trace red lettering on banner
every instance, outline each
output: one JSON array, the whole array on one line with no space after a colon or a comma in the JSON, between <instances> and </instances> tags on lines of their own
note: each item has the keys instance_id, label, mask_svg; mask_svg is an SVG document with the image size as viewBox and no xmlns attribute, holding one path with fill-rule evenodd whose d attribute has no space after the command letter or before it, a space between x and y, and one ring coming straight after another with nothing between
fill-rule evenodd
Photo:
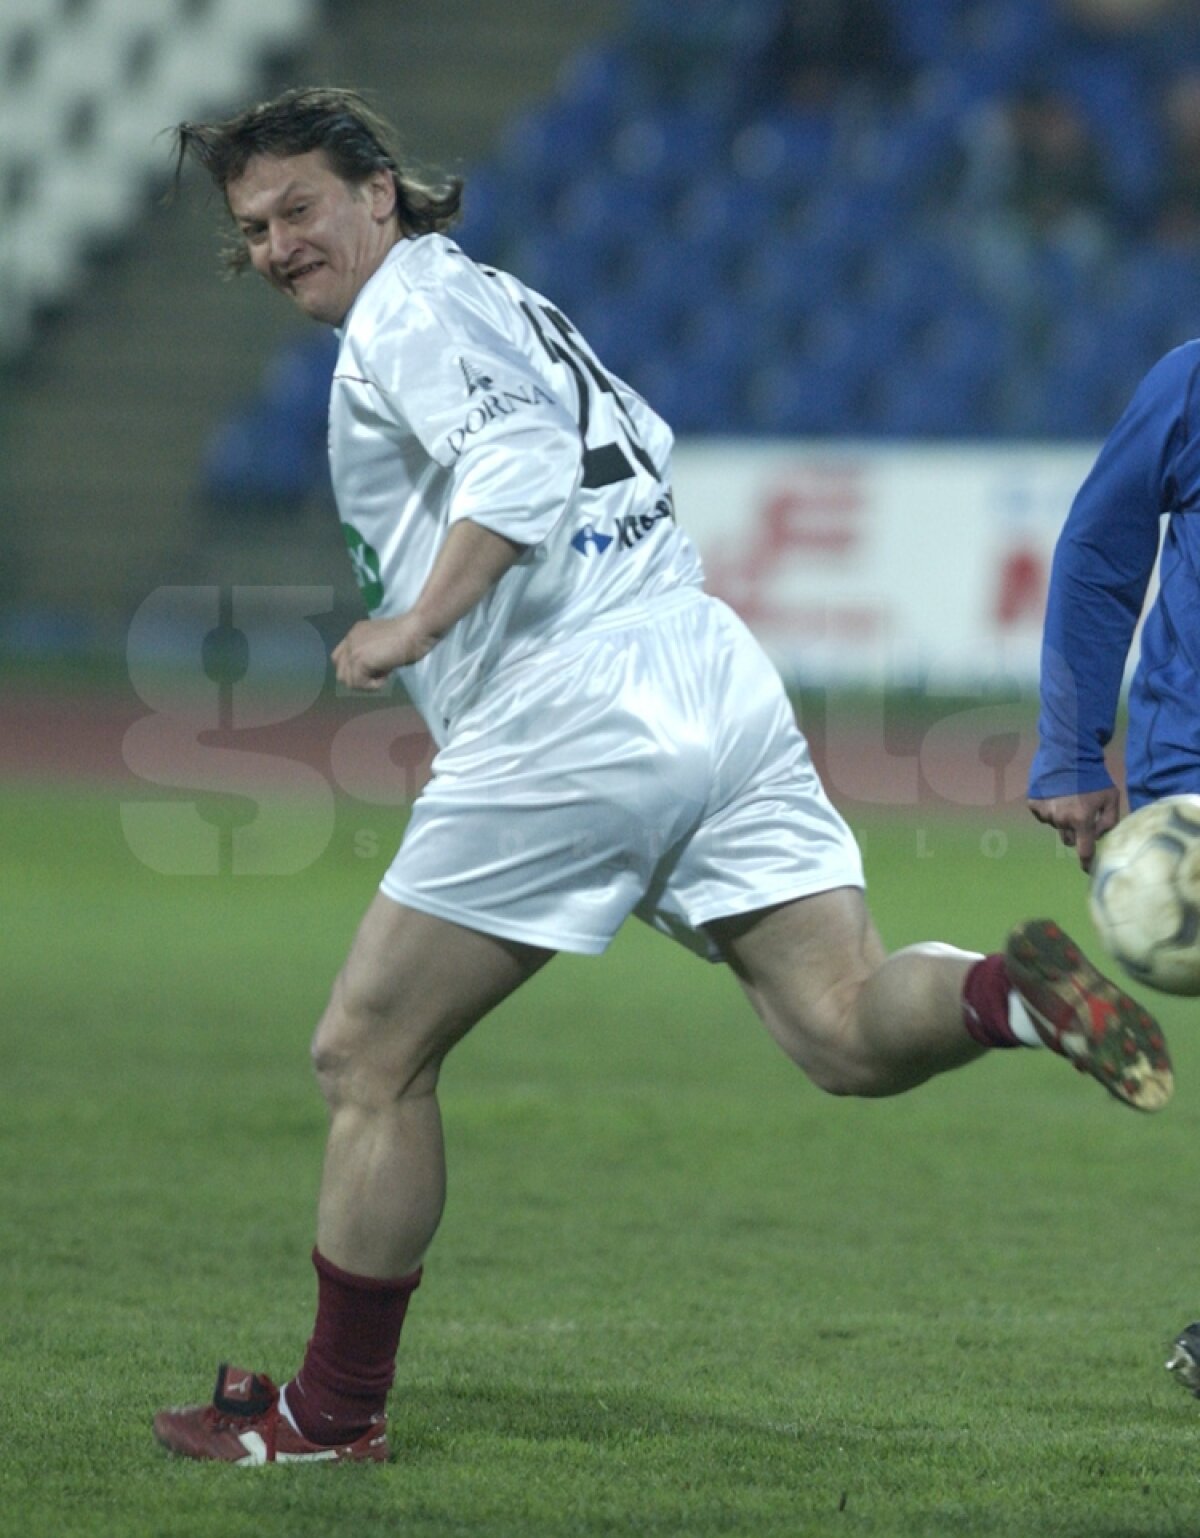
<instances>
[{"instance_id":1,"label":"red lettering on banner","mask_svg":"<svg viewBox=\"0 0 1200 1538\"><path fill-rule=\"evenodd\" d=\"M856 487L839 486L817 492L803 488L790 488L779 491L768 500L760 517L760 538L755 553L760 560L791 551L842 556L849 552L858 539L857 517L862 505Z\"/></svg>"},{"instance_id":2,"label":"red lettering on banner","mask_svg":"<svg viewBox=\"0 0 1200 1538\"><path fill-rule=\"evenodd\" d=\"M1015 548L1007 554L1000 568L993 613L995 621L1001 629L1013 628L1025 622L1040 625L1044 612L1046 589L1046 575L1044 562L1040 553L1030 546Z\"/></svg>"},{"instance_id":3,"label":"red lettering on banner","mask_svg":"<svg viewBox=\"0 0 1200 1538\"><path fill-rule=\"evenodd\" d=\"M806 566L843 561L860 543L862 515L866 506L861 469L851 464L800 466L768 489L756 511L749 541L739 552L721 551L707 557L710 590L727 601L750 625L783 627L808 635L865 637L879 633L883 618L876 611L856 605L838 609L782 604L769 593L792 561L803 561Z\"/></svg>"},{"instance_id":4,"label":"red lettering on banner","mask_svg":"<svg viewBox=\"0 0 1200 1538\"><path fill-rule=\"evenodd\" d=\"M744 571L747 576L771 569L781 557L791 554L846 556L859 540L859 522L864 506L860 472L854 467L841 465L814 466L795 470L787 482L768 493L756 517L756 537L746 557Z\"/></svg>"}]
</instances>

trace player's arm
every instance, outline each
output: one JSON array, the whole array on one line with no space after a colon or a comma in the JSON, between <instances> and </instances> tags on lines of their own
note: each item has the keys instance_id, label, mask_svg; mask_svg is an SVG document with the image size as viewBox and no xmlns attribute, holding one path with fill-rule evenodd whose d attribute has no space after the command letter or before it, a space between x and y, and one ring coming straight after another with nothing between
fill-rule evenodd
<instances>
[{"instance_id":1,"label":"player's arm","mask_svg":"<svg viewBox=\"0 0 1200 1538\"><path fill-rule=\"evenodd\" d=\"M379 688L392 670L420 661L454 625L476 607L526 551L545 540L572 501L582 479L582 435L575 418L491 315L498 291L466 260L436 295L416 291L376 329L367 365L382 404L450 476L449 531L418 600L404 615L356 624L333 652L339 682L357 688Z\"/></svg>"},{"instance_id":2,"label":"player's arm","mask_svg":"<svg viewBox=\"0 0 1200 1538\"><path fill-rule=\"evenodd\" d=\"M390 618L358 621L332 652L338 681L349 688L375 690L381 688L393 670L420 661L459 619L476 606L523 554L525 547L466 518L453 524L435 560L426 583L411 610Z\"/></svg>"},{"instance_id":3,"label":"player's arm","mask_svg":"<svg viewBox=\"0 0 1200 1538\"><path fill-rule=\"evenodd\" d=\"M1043 638L1040 686L1039 744L1032 767L1028 803L1033 816L1057 829L1065 844L1076 849L1084 869L1090 866L1096 839L1118 821L1121 805L1104 757L1113 732L1126 659L1157 553L1160 517L1174 502L1174 458L1187 439L1186 418L1197 354L1182 348L1162 361L1145 377L1076 496L1055 551Z\"/></svg>"}]
</instances>

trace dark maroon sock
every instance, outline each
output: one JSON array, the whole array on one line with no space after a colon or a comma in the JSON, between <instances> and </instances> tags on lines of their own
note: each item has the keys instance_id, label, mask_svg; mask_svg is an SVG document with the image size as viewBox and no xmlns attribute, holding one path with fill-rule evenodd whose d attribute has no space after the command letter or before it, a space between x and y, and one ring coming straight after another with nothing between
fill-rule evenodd
<instances>
[{"instance_id":1,"label":"dark maroon sock","mask_svg":"<svg viewBox=\"0 0 1200 1538\"><path fill-rule=\"evenodd\" d=\"M353 1275L333 1265L314 1248L312 1257L318 1276L318 1301L315 1327L300 1369L286 1387L287 1407L303 1436L325 1445L350 1440L360 1435L383 1410L393 1379L400 1334L411 1295L421 1281L421 1269L397 1280L381 1280Z\"/></svg>"},{"instance_id":2,"label":"dark maroon sock","mask_svg":"<svg viewBox=\"0 0 1200 1538\"><path fill-rule=\"evenodd\" d=\"M971 967L964 982L962 1000L964 1026L969 1035L982 1046L992 1048L1013 1048L1022 1045L1011 1029L1009 1018L1009 983L1004 955L992 954L984 957Z\"/></svg>"}]
</instances>

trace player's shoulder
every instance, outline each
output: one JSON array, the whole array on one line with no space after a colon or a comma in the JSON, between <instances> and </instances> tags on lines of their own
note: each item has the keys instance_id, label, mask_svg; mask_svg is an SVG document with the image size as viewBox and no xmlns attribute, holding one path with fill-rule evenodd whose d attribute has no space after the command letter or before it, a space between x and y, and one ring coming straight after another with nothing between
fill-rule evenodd
<instances>
[{"instance_id":1,"label":"player's shoulder","mask_svg":"<svg viewBox=\"0 0 1200 1538\"><path fill-rule=\"evenodd\" d=\"M352 347L367 348L389 337L395 341L408 334L418 335L432 328L455 331L458 323L476 319L494 295L490 272L476 264L452 239L436 233L398 240L381 266L364 287L346 323L342 336Z\"/></svg>"},{"instance_id":2,"label":"player's shoulder","mask_svg":"<svg viewBox=\"0 0 1200 1538\"><path fill-rule=\"evenodd\" d=\"M1147 432L1165 442L1178 442L1181 431L1185 442L1193 438L1200 418L1200 339L1191 339L1165 352L1141 378L1114 433L1118 441L1124 442L1131 430L1141 433Z\"/></svg>"},{"instance_id":3,"label":"player's shoulder","mask_svg":"<svg viewBox=\"0 0 1200 1538\"><path fill-rule=\"evenodd\" d=\"M1157 394L1189 391L1200 376L1200 339L1191 339L1167 351L1151 367L1143 378L1142 388Z\"/></svg>"},{"instance_id":4,"label":"player's shoulder","mask_svg":"<svg viewBox=\"0 0 1200 1538\"><path fill-rule=\"evenodd\" d=\"M451 302L456 294L462 294L488 286L488 272L477 264L449 237L439 234L428 234L397 241L379 272L383 280L376 293L370 284L365 292L383 310L389 309L416 295L436 304Z\"/></svg>"}]
</instances>

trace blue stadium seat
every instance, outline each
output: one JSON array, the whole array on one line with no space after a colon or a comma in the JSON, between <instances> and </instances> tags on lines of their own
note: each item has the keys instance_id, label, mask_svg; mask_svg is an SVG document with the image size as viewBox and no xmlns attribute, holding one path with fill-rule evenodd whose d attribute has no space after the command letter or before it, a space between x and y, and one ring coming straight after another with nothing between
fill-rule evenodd
<instances>
[{"instance_id":1,"label":"blue stadium seat","mask_svg":"<svg viewBox=\"0 0 1200 1538\"><path fill-rule=\"evenodd\" d=\"M948 377L962 379L973 389L977 384L990 391L1017 361L1020 346L1017 330L1002 310L972 296L964 296L930 319L920 340L919 355L926 365Z\"/></svg>"},{"instance_id":2,"label":"blue stadium seat","mask_svg":"<svg viewBox=\"0 0 1200 1538\"><path fill-rule=\"evenodd\" d=\"M944 242L900 232L896 237L879 243L871 252L862 268L860 292L865 305L893 314L913 327L932 321L957 304L964 291L964 279L955 256Z\"/></svg>"},{"instance_id":3,"label":"blue stadium seat","mask_svg":"<svg viewBox=\"0 0 1200 1538\"><path fill-rule=\"evenodd\" d=\"M646 356L634 367L629 382L667 422L678 436L697 434L718 435L739 431L743 424L738 375L715 366L711 360L695 360L686 351Z\"/></svg>"},{"instance_id":4,"label":"blue stadium seat","mask_svg":"<svg viewBox=\"0 0 1200 1538\"><path fill-rule=\"evenodd\" d=\"M1172 335L1170 309L1158 311L1127 304L1116 294L1094 305L1066 311L1054 318L1042 341L1043 356L1049 368L1068 369L1074 374L1094 374L1099 380L1108 381L1118 394L1128 394L1129 387L1176 342L1196 331L1180 322L1180 329Z\"/></svg>"},{"instance_id":5,"label":"blue stadium seat","mask_svg":"<svg viewBox=\"0 0 1200 1538\"><path fill-rule=\"evenodd\" d=\"M501 262L506 227L510 222L519 223L520 195L517 187L494 166L478 166L466 176L462 218L452 234L471 257L482 262L495 263Z\"/></svg>"},{"instance_id":6,"label":"blue stadium seat","mask_svg":"<svg viewBox=\"0 0 1200 1538\"><path fill-rule=\"evenodd\" d=\"M517 119L507 130L500 147L499 163L509 176L534 192L543 204L549 204L575 176L604 161L612 125L609 113L600 104L560 100L533 109Z\"/></svg>"},{"instance_id":7,"label":"blue stadium seat","mask_svg":"<svg viewBox=\"0 0 1200 1538\"><path fill-rule=\"evenodd\" d=\"M722 292L684 314L679 323L680 347L693 369L711 369L721 375L740 379L747 371L756 351L764 345L764 338L737 297L727 292Z\"/></svg>"},{"instance_id":8,"label":"blue stadium seat","mask_svg":"<svg viewBox=\"0 0 1200 1538\"><path fill-rule=\"evenodd\" d=\"M327 421L330 384L338 343L333 331L321 330L285 344L268 363L258 394L226 419L213 434L201 458L199 494L212 512L293 514L313 492L328 490Z\"/></svg>"},{"instance_id":9,"label":"blue stadium seat","mask_svg":"<svg viewBox=\"0 0 1200 1538\"><path fill-rule=\"evenodd\" d=\"M665 316L658 309L625 292L596 291L573 306L564 306L569 318L587 340L601 362L608 371L627 379L646 357L669 349L675 341Z\"/></svg>"},{"instance_id":10,"label":"blue stadium seat","mask_svg":"<svg viewBox=\"0 0 1200 1538\"><path fill-rule=\"evenodd\" d=\"M772 435L823 436L847 436L861 430L860 398L864 384L865 367L834 366L811 359L793 357L765 365L751 374L746 386L746 421L751 430Z\"/></svg>"},{"instance_id":11,"label":"blue stadium seat","mask_svg":"<svg viewBox=\"0 0 1200 1538\"><path fill-rule=\"evenodd\" d=\"M710 43L727 51L731 63L739 61L745 48L758 48L769 41L778 23L781 7L778 0L704 0L690 0L689 7L681 8L676 0L632 0L629 6L630 24L635 34L660 35L669 42Z\"/></svg>"},{"instance_id":12,"label":"blue stadium seat","mask_svg":"<svg viewBox=\"0 0 1200 1538\"><path fill-rule=\"evenodd\" d=\"M873 308L853 300L843 300L814 311L801 336L801 357L808 369L849 375L862 380L870 373L887 369L904 357L913 347L913 333L907 318L885 309Z\"/></svg>"},{"instance_id":13,"label":"blue stadium seat","mask_svg":"<svg viewBox=\"0 0 1200 1538\"><path fill-rule=\"evenodd\" d=\"M1130 50L1115 42L1107 47L1093 46L1068 52L1051 71L1054 82L1076 105L1102 154L1107 189L1122 216L1135 222L1145 219L1152 209L1160 187L1165 151L1154 98L1145 91Z\"/></svg>"},{"instance_id":14,"label":"blue stadium seat","mask_svg":"<svg viewBox=\"0 0 1200 1538\"><path fill-rule=\"evenodd\" d=\"M534 230L508 247L505 260L511 271L532 288L568 310L575 308L605 282L608 276L608 264L605 251L587 238L550 227Z\"/></svg>"},{"instance_id":15,"label":"blue stadium seat","mask_svg":"<svg viewBox=\"0 0 1200 1538\"><path fill-rule=\"evenodd\" d=\"M635 53L661 98L702 101L710 108L735 117L757 96L762 86L769 50L779 31L785 0L690 0L683 6L676 0L631 0L627 25Z\"/></svg>"},{"instance_id":16,"label":"blue stadium seat","mask_svg":"<svg viewBox=\"0 0 1200 1538\"><path fill-rule=\"evenodd\" d=\"M255 403L221 423L204 450L200 470L201 496L206 507L214 512L239 514L257 511L275 514L295 513L317 485L323 461L292 419L279 417L262 403Z\"/></svg>"},{"instance_id":17,"label":"blue stadium seat","mask_svg":"<svg viewBox=\"0 0 1200 1538\"><path fill-rule=\"evenodd\" d=\"M772 77L763 49L782 13L782 0L632 0L623 37L583 51L561 74L555 97L514 124L496 162L469 177L461 239L470 254L507 265L568 312L613 371L642 384L683 432L704 430L926 436L1000 434L1091 438L1105 432L1136 377L1168 346L1200 331L1200 259L1186 244L1147 243L1138 233L1153 226L1163 150L1156 85L1200 56L1200 21L1185 16L1107 41L1046 0L885 0L916 88L902 96L855 86L818 105L752 96ZM1021 91L1038 84L1067 93L1103 150L1113 210L1097 241L1031 233L981 192L968 211L954 202L973 135ZM722 74L711 95L693 86Z\"/></svg>"},{"instance_id":18,"label":"blue stadium seat","mask_svg":"<svg viewBox=\"0 0 1200 1538\"><path fill-rule=\"evenodd\" d=\"M1041 341L1042 357L1047 368L1077 376L1110 372L1114 360L1132 351L1142 354L1145 332L1132 315L1083 303L1066 309L1050 319Z\"/></svg>"},{"instance_id":19,"label":"blue stadium seat","mask_svg":"<svg viewBox=\"0 0 1200 1538\"><path fill-rule=\"evenodd\" d=\"M791 109L775 111L758 117L738 133L731 146L731 161L740 176L769 188L776 197L806 193L831 182L838 172L836 161L839 125L832 111Z\"/></svg>"},{"instance_id":20,"label":"blue stadium seat","mask_svg":"<svg viewBox=\"0 0 1200 1538\"><path fill-rule=\"evenodd\" d=\"M635 362L652 354L666 352L678 345L686 305L663 305L660 295L652 289L624 285L596 291L571 312L571 317L602 359L618 373L627 374Z\"/></svg>"},{"instance_id":21,"label":"blue stadium seat","mask_svg":"<svg viewBox=\"0 0 1200 1538\"><path fill-rule=\"evenodd\" d=\"M1106 273L1105 259L1101 255L1075 250L1070 245L1030 242L1026 249L1021 297L1029 315L1051 317L1073 307L1092 304L1098 298Z\"/></svg>"},{"instance_id":22,"label":"blue stadium seat","mask_svg":"<svg viewBox=\"0 0 1200 1538\"><path fill-rule=\"evenodd\" d=\"M619 40L589 47L574 55L563 68L558 81L558 98L564 102L601 110L615 123L634 113L654 104L655 98L646 92L644 76Z\"/></svg>"},{"instance_id":23,"label":"blue stadium seat","mask_svg":"<svg viewBox=\"0 0 1200 1538\"><path fill-rule=\"evenodd\" d=\"M977 87L993 94L1010 94L1020 89L1037 75L1046 58L1053 53L1062 26L1061 9L1042 0L983 0L972 9L960 34L963 48L960 63L970 72Z\"/></svg>"},{"instance_id":24,"label":"blue stadium seat","mask_svg":"<svg viewBox=\"0 0 1200 1538\"><path fill-rule=\"evenodd\" d=\"M911 357L885 372L875 381L866 403L864 425L870 433L888 437L968 438L980 435L987 419L987 382L972 371L942 367Z\"/></svg>"},{"instance_id":25,"label":"blue stadium seat","mask_svg":"<svg viewBox=\"0 0 1200 1538\"><path fill-rule=\"evenodd\" d=\"M1195 253L1187 247L1175 247L1160 243L1134 245L1115 266L1111 275L1110 299L1129 313L1142 315L1148 323L1167 329L1173 321L1183 319L1196 330L1200 328L1200 266Z\"/></svg>"},{"instance_id":26,"label":"blue stadium seat","mask_svg":"<svg viewBox=\"0 0 1200 1538\"><path fill-rule=\"evenodd\" d=\"M261 397L269 409L294 417L304 429L324 433L333 370L338 350L338 341L333 330L322 329L303 334L283 345L268 362L263 377Z\"/></svg>"},{"instance_id":27,"label":"blue stadium seat","mask_svg":"<svg viewBox=\"0 0 1200 1538\"><path fill-rule=\"evenodd\" d=\"M1200 18L1194 5L1183 4L1162 10L1154 17L1154 25L1137 29L1124 39L1130 51L1136 58L1151 89L1160 86L1165 78L1178 71L1200 68Z\"/></svg>"},{"instance_id":28,"label":"blue stadium seat","mask_svg":"<svg viewBox=\"0 0 1200 1538\"><path fill-rule=\"evenodd\" d=\"M726 137L723 125L716 115L697 105L679 105L641 113L627 121L616 133L612 141L611 162L613 169L632 180L645 183L665 197L672 198L720 165L724 153Z\"/></svg>"},{"instance_id":29,"label":"blue stadium seat","mask_svg":"<svg viewBox=\"0 0 1200 1538\"><path fill-rule=\"evenodd\" d=\"M767 239L749 255L740 273L740 288L748 310L758 316L775 317L780 326L790 326L811 316L815 310L845 298L850 288L856 252L839 238L819 232Z\"/></svg>"},{"instance_id":30,"label":"blue stadium seat","mask_svg":"<svg viewBox=\"0 0 1200 1538\"><path fill-rule=\"evenodd\" d=\"M657 306L670 323L675 323L684 312L695 309L722 289L724 252L718 247L707 243L683 242L665 230L645 234L627 253L622 287L644 305Z\"/></svg>"},{"instance_id":31,"label":"blue stadium seat","mask_svg":"<svg viewBox=\"0 0 1200 1538\"><path fill-rule=\"evenodd\" d=\"M947 63L953 57L959 38L958 25L963 8L961 0L921 0L921 4L908 0L889 0L889 17L901 56L911 65L919 68Z\"/></svg>"},{"instance_id":32,"label":"blue stadium seat","mask_svg":"<svg viewBox=\"0 0 1200 1538\"><path fill-rule=\"evenodd\" d=\"M752 247L770 245L777 236L776 226L781 206L761 184L752 183L728 171L716 170L695 182L675 208L674 223L684 237L698 242L710 242L728 251L736 261Z\"/></svg>"},{"instance_id":33,"label":"blue stadium seat","mask_svg":"<svg viewBox=\"0 0 1200 1538\"><path fill-rule=\"evenodd\" d=\"M663 216L662 200L655 190L643 184L631 182L609 169L578 179L565 188L556 205L554 218L561 230L593 241L608 254L627 252L632 244L630 231L648 230L658 225Z\"/></svg>"},{"instance_id":34,"label":"blue stadium seat","mask_svg":"<svg viewBox=\"0 0 1200 1538\"><path fill-rule=\"evenodd\" d=\"M928 104L918 112L893 110L873 114L858 135L846 180L866 194L886 197L907 209L918 210L922 202L947 174L957 153L956 120L937 104Z\"/></svg>"},{"instance_id":35,"label":"blue stadium seat","mask_svg":"<svg viewBox=\"0 0 1200 1538\"><path fill-rule=\"evenodd\" d=\"M1005 382L1004 397L998 409L998 424L1006 435L1036 439L1097 441L1109 431L1114 422L1107 401L1109 391L1106 376L1093 371L1039 364L1026 360Z\"/></svg>"},{"instance_id":36,"label":"blue stadium seat","mask_svg":"<svg viewBox=\"0 0 1200 1538\"><path fill-rule=\"evenodd\" d=\"M825 188L807 209L803 227L858 254L886 249L889 244L903 235L909 220L908 212L894 188L865 186L844 179Z\"/></svg>"}]
</instances>

